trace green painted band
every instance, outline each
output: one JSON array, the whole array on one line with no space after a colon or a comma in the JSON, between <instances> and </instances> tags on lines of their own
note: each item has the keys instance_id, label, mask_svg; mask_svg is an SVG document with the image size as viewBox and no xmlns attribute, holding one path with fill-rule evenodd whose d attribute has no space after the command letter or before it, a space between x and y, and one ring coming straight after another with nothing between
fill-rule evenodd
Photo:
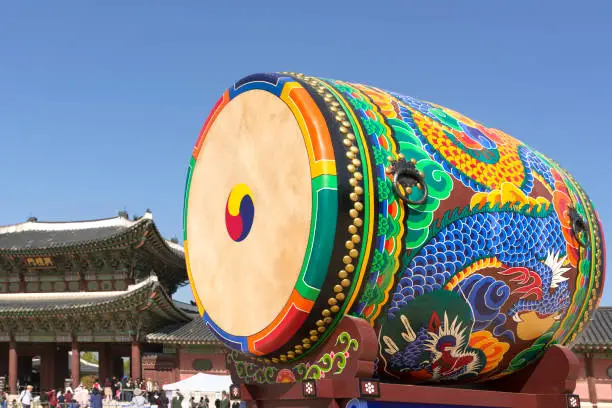
<instances>
[{"instance_id":1,"label":"green painted band","mask_svg":"<svg viewBox=\"0 0 612 408\"><path fill-rule=\"evenodd\" d=\"M337 221L338 207L337 177L330 175L321 175L312 179L312 211L310 231L308 242L299 276L295 288L303 298L315 301L326 277L331 257Z\"/></svg>"}]
</instances>

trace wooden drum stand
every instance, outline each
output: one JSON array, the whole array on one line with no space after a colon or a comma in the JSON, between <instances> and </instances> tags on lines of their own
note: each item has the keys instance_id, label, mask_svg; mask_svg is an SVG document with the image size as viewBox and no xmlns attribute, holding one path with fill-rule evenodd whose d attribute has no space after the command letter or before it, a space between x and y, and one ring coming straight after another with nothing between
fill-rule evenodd
<instances>
[{"instance_id":1,"label":"wooden drum stand","mask_svg":"<svg viewBox=\"0 0 612 408\"><path fill-rule=\"evenodd\" d=\"M230 390L231 400L243 400L248 408L306 407L363 408L469 408L474 407L519 408L580 408L579 396L573 394L580 365L576 357L568 348L553 345L538 362L517 373L495 381L474 384L441 386L433 385L407 385L381 382L371 378L374 371L378 343L374 329L364 320L346 316L318 352L296 363L258 362L234 352L228 354L227 363L234 384Z\"/></svg>"}]
</instances>

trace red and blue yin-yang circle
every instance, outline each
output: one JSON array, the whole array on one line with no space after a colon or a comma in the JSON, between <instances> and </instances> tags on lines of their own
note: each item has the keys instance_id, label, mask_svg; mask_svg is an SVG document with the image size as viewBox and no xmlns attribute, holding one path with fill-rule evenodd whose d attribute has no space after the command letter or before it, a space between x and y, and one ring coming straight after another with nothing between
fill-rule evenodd
<instances>
[{"instance_id":1,"label":"red and blue yin-yang circle","mask_svg":"<svg viewBox=\"0 0 612 408\"><path fill-rule=\"evenodd\" d=\"M254 204L252 192L246 184L237 184L232 189L227 200L225 214L226 227L230 238L236 242L240 242L246 239L252 228L254 217Z\"/></svg>"}]
</instances>

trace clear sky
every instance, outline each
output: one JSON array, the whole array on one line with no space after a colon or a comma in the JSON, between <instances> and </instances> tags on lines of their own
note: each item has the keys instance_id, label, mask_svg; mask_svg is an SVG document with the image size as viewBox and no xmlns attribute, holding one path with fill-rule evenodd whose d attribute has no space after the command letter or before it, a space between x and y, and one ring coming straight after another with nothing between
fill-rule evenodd
<instances>
[{"instance_id":1,"label":"clear sky","mask_svg":"<svg viewBox=\"0 0 612 408\"><path fill-rule=\"evenodd\" d=\"M513 135L560 162L584 186L600 212L604 226L612 228L611 148L609 120L612 116L612 2L522 1L302 1L93 1L8 1L0 3L0 226L20 222L33 215L42 220L75 220L112 217L122 208L140 216L149 207L163 235L181 237L183 192L187 162L200 128L216 100L227 86L248 73L286 70L371 84L445 105ZM612 284L606 289L603 304L612 305ZM192 296L187 287L176 295L184 301Z\"/></svg>"}]
</instances>

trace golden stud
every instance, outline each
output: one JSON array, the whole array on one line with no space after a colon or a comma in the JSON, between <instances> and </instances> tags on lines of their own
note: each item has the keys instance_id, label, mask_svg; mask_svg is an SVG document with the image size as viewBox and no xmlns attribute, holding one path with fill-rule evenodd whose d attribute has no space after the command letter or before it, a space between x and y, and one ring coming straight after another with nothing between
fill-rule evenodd
<instances>
[{"instance_id":1,"label":"golden stud","mask_svg":"<svg viewBox=\"0 0 612 408\"><path fill-rule=\"evenodd\" d=\"M339 306L335 305L330 308L330 309L333 313L337 313L340 309Z\"/></svg>"},{"instance_id":2,"label":"golden stud","mask_svg":"<svg viewBox=\"0 0 612 408\"><path fill-rule=\"evenodd\" d=\"M348 274L346 270L342 270L338 272L338 277L341 279L347 278Z\"/></svg>"},{"instance_id":3,"label":"golden stud","mask_svg":"<svg viewBox=\"0 0 612 408\"><path fill-rule=\"evenodd\" d=\"M361 241L361 237L360 236L355 234L356 235L352 235L351 240L351 241L355 243L359 243Z\"/></svg>"},{"instance_id":4,"label":"golden stud","mask_svg":"<svg viewBox=\"0 0 612 408\"><path fill-rule=\"evenodd\" d=\"M330 310L326 309L325 308L322 312L322 315L325 317L327 317L331 315L331 314Z\"/></svg>"},{"instance_id":5,"label":"golden stud","mask_svg":"<svg viewBox=\"0 0 612 408\"><path fill-rule=\"evenodd\" d=\"M357 179L356 178L352 178L349 180L349 184L354 187L358 185L359 183Z\"/></svg>"},{"instance_id":6,"label":"golden stud","mask_svg":"<svg viewBox=\"0 0 612 408\"><path fill-rule=\"evenodd\" d=\"M353 192L352 194L351 192L349 196L352 201L358 201L359 197L358 194Z\"/></svg>"},{"instance_id":7,"label":"golden stud","mask_svg":"<svg viewBox=\"0 0 612 408\"><path fill-rule=\"evenodd\" d=\"M339 294L340 293L344 290L343 289L341 285L335 285L334 288L334 292Z\"/></svg>"},{"instance_id":8,"label":"golden stud","mask_svg":"<svg viewBox=\"0 0 612 408\"><path fill-rule=\"evenodd\" d=\"M358 217L359 213L356 209L351 209L350 211L349 209L349 215L352 217L350 218L354 218Z\"/></svg>"},{"instance_id":9,"label":"golden stud","mask_svg":"<svg viewBox=\"0 0 612 408\"><path fill-rule=\"evenodd\" d=\"M360 166L361 165L361 161L358 159L353 159L352 162L352 164L356 166Z\"/></svg>"},{"instance_id":10,"label":"golden stud","mask_svg":"<svg viewBox=\"0 0 612 408\"><path fill-rule=\"evenodd\" d=\"M273 363L279 363L279 359L277 358L273 358L271 359Z\"/></svg>"},{"instance_id":11,"label":"golden stud","mask_svg":"<svg viewBox=\"0 0 612 408\"><path fill-rule=\"evenodd\" d=\"M305 345L310 343L310 339L308 338L304 338L303 337L302 342L304 345L305 348Z\"/></svg>"},{"instance_id":12,"label":"golden stud","mask_svg":"<svg viewBox=\"0 0 612 408\"><path fill-rule=\"evenodd\" d=\"M338 107L340 104L336 101L334 101L330 104L333 106Z\"/></svg>"},{"instance_id":13,"label":"golden stud","mask_svg":"<svg viewBox=\"0 0 612 408\"><path fill-rule=\"evenodd\" d=\"M342 293L337 293L336 295L336 299L339 301L344 301L345 297L346 296Z\"/></svg>"},{"instance_id":14,"label":"golden stud","mask_svg":"<svg viewBox=\"0 0 612 408\"><path fill-rule=\"evenodd\" d=\"M353 133L349 133L345 136L349 139L353 141L355 140L355 135Z\"/></svg>"},{"instance_id":15,"label":"golden stud","mask_svg":"<svg viewBox=\"0 0 612 408\"><path fill-rule=\"evenodd\" d=\"M359 153L359 151L358 147L354 146L351 146L350 149L353 153Z\"/></svg>"},{"instance_id":16,"label":"golden stud","mask_svg":"<svg viewBox=\"0 0 612 408\"><path fill-rule=\"evenodd\" d=\"M348 139L348 138L344 138L346 139L343 139L343 144L348 147L349 146L353 145L352 144L351 140Z\"/></svg>"},{"instance_id":17,"label":"golden stud","mask_svg":"<svg viewBox=\"0 0 612 408\"><path fill-rule=\"evenodd\" d=\"M349 279L344 279L341 281L341 285L344 287L349 287L351 283Z\"/></svg>"},{"instance_id":18,"label":"golden stud","mask_svg":"<svg viewBox=\"0 0 612 408\"><path fill-rule=\"evenodd\" d=\"M340 126L339 129L340 132L343 133L348 133L349 130L350 129L344 126Z\"/></svg>"},{"instance_id":19,"label":"golden stud","mask_svg":"<svg viewBox=\"0 0 612 408\"><path fill-rule=\"evenodd\" d=\"M364 208L363 204L360 202L355 202L354 204L354 208L358 211L362 211Z\"/></svg>"},{"instance_id":20,"label":"golden stud","mask_svg":"<svg viewBox=\"0 0 612 408\"><path fill-rule=\"evenodd\" d=\"M359 194L357 195L362 195L363 193L363 188L359 186L358 186L354 188L355 193Z\"/></svg>"},{"instance_id":21,"label":"golden stud","mask_svg":"<svg viewBox=\"0 0 612 408\"><path fill-rule=\"evenodd\" d=\"M345 120L343 122L342 120L342 125L346 127L349 127L350 126L350 122Z\"/></svg>"},{"instance_id":22,"label":"golden stud","mask_svg":"<svg viewBox=\"0 0 612 408\"><path fill-rule=\"evenodd\" d=\"M351 240L345 242L345 247L350 250L351 249L353 249L355 245L354 244Z\"/></svg>"},{"instance_id":23,"label":"golden stud","mask_svg":"<svg viewBox=\"0 0 612 408\"><path fill-rule=\"evenodd\" d=\"M322 326L321 326L317 328L318 332L320 333L324 333L326 331L326 327Z\"/></svg>"},{"instance_id":24,"label":"golden stud","mask_svg":"<svg viewBox=\"0 0 612 408\"><path fill-rule=\"evenodd\" d=\"M344 256L343 258L343 262L346 264L350 264L352 262L352 258L349 256Z\"/></svg>"},{"instance_id":25,"label":"golden stud","mask_svg":"<svg viewBox=\"0 0 612 408\"><path fill-rule=\"evenodd\" d=\"M299 349L295 351L296 353L296 354L300 355L304 352L303 351L302 349Z\"/></svg>"},{"instance_id":26,"label":"golden stud","mask_svg":"<svg viewBox=\"0 0 612 408\"><path fill-rule=\"evenodd\" d=\"M355 158L355 154L351 151L347 151L346 153L346 157L350 159L354 159Z\"/></svg>"},{"instance_id":27,"label":"golden stud","mask_svg":"<svg viewBox=\"0 0 612 408\"><path fill-rule=\"evenodd\" d=\"M358 251L355 249L351 249L349 252L349 256L351 256L353 258L357 258L358 256Z\"/></svg>"},{"instance_id":28,"label":"golden stud","mask_svg":"<svg viewBox=\"0 0 612 408\"><path fill-rule=\"evenodd\" d=\"M348 232L352 234L355 234L357 231L357 227L354 225L350 225L348 228Z\"/></svg>"},{"instance_id":29,"label":"golden stud","mask_svg":"<svg viewBox=\"0 0 612 408\"><path fill-rule=\"evenodd\" d=\"M323 326L324 324L325 323L321 320L318 320L315 324L318 326Z\"/></svg>"},{"instance_id":30,"label":"golden stud","mask_svg":"<svg viewBox=\"0 0 612 408\"><path fill-rule=\"evenodd\" d=\"M304 344L304 348L307 349L308 349L312 346L309 344Z\"/></svg>"},{"instance_id":31,"label":"golden stud","mask_svg":"<svg viewBox=\"0 0 612 408\"><path fill-rule=\"evenodd\" d=\"M362 173L358 172L356 172L355 171L354 176L357 180L362 180L363 178L363 177Z\"/></svg>"},{"instance_id":32,"label":"golden stud","mask_svg":"<svg viewBox=\"0 0 612 408\"><path fill-rule=\"evenodd\" d=\"M346 113L344 111L340 111L339 113L338 111L338 116L342 118L346 116Z\"/></svg>"},{"instance_id":33,"label":"golden stud","mask_svg":"<svg viewBox=\"0 0 612 408\"><path fill-rule=\"evenodd\" d=\"M326 317L324 320L325 324L329 325L334 320L330 317Z\"/></svg>"},{"instance_id":34,"label":"golden stud","mask_svg":"<svg viewBox=\"0 0 612 408\"><path fill-rule=\"evenodd\" d=\"M338 108L333 106L332 105L329 109L331 110L329 111L335 112L339 109Z\"/></svg>"},{"instance_id":35,"label":"golden stud","mask_svg":"<svg viewBox=\"0 0 612 408\"><path fill-rule=\"evenodd\" d=\"M317 335L317 331L315 330L310 330L309 333L309 335Z\"/></svg>"},{"instance_id":36,"label":"golden stud","mask_svg":"<svg viewBox=\"0 0 612 408\"><path fill-rule=\"evenodd\" d=\"M347 169L350 173L354 173L356 170L356 169L355 165L351 164L349 164L348 166L347 164Z\"/></svg>"},{"instance_id":37,"label":"golden stud","mask_svg":"<svg viewBox=\"0 0 612 408\"><path fill-rule=\"evenodd\" d=\"M331 306L333 306L337 304L337 300L334 298L329 298L328 300L328 304Z\"/></svg>"},{"instance_id":38,"label":"golden stud","mask_svg":"<svg viewBox=\"0 0 612 408\"><path fill-rule=\"evenodd\" d=\"M317 336L311 336L310 339L313 343L314 342L318 341L319 337Z\"/></svg>"},{"instance_id":39,"label":"golden stud","mask_svg":"<svg viewBox=\"0 0 612 408\"><path fill-rule=\"evenodd\" d=\"M405 155L401 153L399 155L398 153L398 157L401 159L404 159L405 157Z\"/></svg>"},{"instance_id":40,"label":"golden stud","mask_svg":"<svg viewBox=\"0 0 612 408\"><path fill-rule=\"evenodd\" d=\"M355 218L353 221L353 224L357 226L357 227L361 227L363 225L363 221L359 218ZM354 194L353 192L352 194ZM354 201L356 201L355 199Z\"/></svg>"},{"instance_id":41,"label":"golden stud","mask_svg":"<svg viewBox=\"0 0 612 408\"><path fill-rule=\"evenodd\" d=\"M355 269L354 265L350 264L345 266L345 270L349 272L350 273L352 273Z\"/></svg>"}]
</instances>

